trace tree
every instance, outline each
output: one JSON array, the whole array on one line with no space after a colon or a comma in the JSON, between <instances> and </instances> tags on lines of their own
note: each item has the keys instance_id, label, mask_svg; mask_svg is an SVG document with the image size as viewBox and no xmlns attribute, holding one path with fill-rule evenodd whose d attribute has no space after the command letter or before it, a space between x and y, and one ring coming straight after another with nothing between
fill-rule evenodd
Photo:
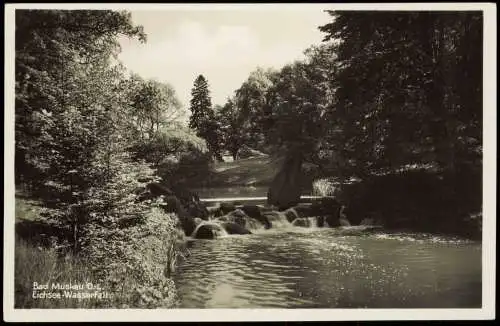
<instances>
[{"instance_id":1,"label":"tree","mask_svg":"<svg viewBox=\"0 0 500 326\"><path fill-rule=\"evenodd\" d=\"M134 110L132 114L134 128L140 139L150 138L163 127L177 123L182 114L181 104L176 95L175 89L170 85L166 83L162 83L155 80L143 80L140 76L133 74L130 79L125 82L128 88L130 101Z\"/></svg>"},{"instance_id":2,"label":"tree","mask_svg":"<svg viewBox=\"0 0 500 326\"><path fill-rule=\"evenodd\" d=\"M218 125L215 119L215 114L213 110L207 81L203 75L199 75L196 79L191 92L192 98L190 102L190 109L192 113L190 117L189 127L196 130L198 136L204 138L207 142L209 149L217 159L222 160L222 157L220 151L220 138L218 132Z\"/></svg>"},{"instance_id":3,"label":"tree","mask_svg":"<svg viewBox=\"0 0 500 326\"><path fill-rule=\"evenodd\" d=\"M478 74L481 70L481 14L473 12L441 13L419 12L370 12L330 11L334 21L319 28L327 34L324 40L337 42L333 52L338 56L338 67L335 77L335 100L330 107L330 113L338 120L345 149L344 153L357 174L366 176L380 169L394 169L409 164L437 163L441 169L453 171L458 161L478 162L481 142L481 79ZM467 83L457 82L466 79Z\"/></svg>"},{"instance_id":4,"label":"tree","mask_svg":"<svg viewBox=\"0 0 500 326\"><path fill-rule=\"evenodd\" d=\"M220 124L220 131L223 149L228 149L235 161L237 158L238 152L241 147L249 138L244 127L244 117L236 105L234 99L228 98L224 106L219 108L216 112L217 116L217 120Z\"/></svg>"},{"instance_id":5,"label":"tree","mask_svg":"<svg viewBox=\"0 0 500 326\"><path fill-rule=\"evenodd\" d=\"M315 50L311 49L307 52L308 58L304 61L298 61L283 68L268 91L266 98L265 114L267 122L266 137L268 142L277 146L283 147L287 150L301 152L307 160L312 160L314 155L318 152L321 141L327 127L331 127L324 118L327 104L331 100L330 87L328 83L328 76L325 71L328 67L322 66L323 62L316 58Z\"/></svg>"},{"instance_id":6,"label":"tree","mask_svg":"<svg viewBox=\"0 0 500 326\"><path fill-rule=\"evenodd\" d=\"M77 10L73 11L55 10L16 10L16 86L15 125L16 137L16 176L18 181L22 180L26 183L41 184L49 166L48 162L43 162L44 158L48 158L54 149L46 147L50 144L43 143L44 129L57 126L56 119L70 107L83 107L90 103L95 107L103 101L91 101L104 96L107 77L118 72L119 67L108 69L102 76L98 75L104 66L109 66L109 57L117 54L117 46L116 35L122 34L146 40L142 28L132 26L130 14L122 12ZM85 79L92 73L94 83L86 83ZM86 147L87 140L78 144ZM105 29L100 22L106 22ZM67 128L60 128L64 131L72 130ZM114 83L108 86L116 87Z\"/></svg>"},{"instance_id":7,"label":"tree","mask_svg":"<svg viewBox=\"0 0 500 326\"><path fill-rule=\"evenodd\" d=\"M123 81L123 68L110 60L117 54L118 46L116 38L118 34L145 39L142 29L132 26L130 13L107 11L17 10L16 18L16 174L25 177L17 181L31 183L35 185L45 204L52 209L46 218L64 227L70 227L73 231L72 245L75 253L95 249L92 243L98 239L119 236L127 226L140 224L148 210L147 206L135 202L134 190L144 184L141 180L153 179L153 172L147 165L132 161L127 150L131 136L128 132L128 121L131 111L126 99ZM99 254L106 255L105 250L119 250L119 248L106 247ZM98 253L87 257L99 259Z\"/></svg>"},{"instance_id":8,"label":"tree","mask_svg":"<svg viewBox=\"0 0 500 326\"><path fill-rule=\"evenodd\" d=\"M251 72L248 78L235 92L234 104L238 109L238 113L240 124L240 128L244 130L247 135L245 142L248 146L256 148L262 148L265 142L264 130L266 129L266 99L267 93L272 85L278 72L270 69L265 70L259 66L256 70Z\"/></svg>"}]
</instances>

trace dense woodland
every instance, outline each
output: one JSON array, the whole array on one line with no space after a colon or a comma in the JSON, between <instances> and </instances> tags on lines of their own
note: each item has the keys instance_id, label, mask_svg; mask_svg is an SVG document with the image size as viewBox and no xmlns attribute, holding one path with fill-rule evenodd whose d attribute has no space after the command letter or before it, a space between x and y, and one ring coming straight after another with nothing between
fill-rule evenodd
<instances>
[{"instance_id":1,"label":"dense woodland","mask_svg":"<svg viewBox=\"0 0 500 326\"><path fill-rule=\"evenodd\" d=\"M200 74L193 83L189 126L180 125L178 117L185 114L172 86L129 73L117 60L119 51L118 35L125 35L146 43L146 31L132 23L130 13L109 11L16 10L15 115L15 175L18 194L42 202L41 220L59 229L57 244L65 243L68 253L85 262L93 276L119 287L127 277L132 285L125 304L133 306L172 306L174 290L157 293L150 289L174 288L168 276L176 256L182 254L176 216L161 209L162 201L138 201L143 188L154 180L176 186L189 174L191 167L208 169L212 161L221 161L226 151L237 160L245 147L273 155L299 155L301 162L311 163L318 178L330 178L341 185L339 197L348 207L349 219L355 223L367 215L382 216L387 226L469 234L479 231L469 215L482 212L482 40L483 22L481 12L364 12L342 11L328 12L333 22L318 28L324 33L324 41L305 50L305 58L276 70L258 67L242 85L235 85L234 95L222 104L211 104L209 80ZM22 292L26 285L16 281L16 291ZM157 266L168 266L159 278ZM346 184L352 177L361 181L355 184ZM16 257L16 264L23 267L25 263Z\"/></svg>"}]
</instances>

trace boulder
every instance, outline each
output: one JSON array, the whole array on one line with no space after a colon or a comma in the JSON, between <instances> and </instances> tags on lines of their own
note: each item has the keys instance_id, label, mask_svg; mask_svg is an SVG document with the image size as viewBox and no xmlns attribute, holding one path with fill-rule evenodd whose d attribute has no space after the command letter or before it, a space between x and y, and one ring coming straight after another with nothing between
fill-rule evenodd
<instances>
[{"instance_id":1,"label":"boulder","mask_svg":"<svg viewBox=\"0 0 500 326\"><path fill-rule=\"evenodd\" d=\"M250 217L241 209L237 209L223 216L225 221L232 222L239 224L239 225L248 229L257 229L264 225L264 228L270 228L271 224L265 216L261 215L257 218Z\"/></svg>"},{"instance_id":2,"label":"boulder","mask_svg":"<svg viewBox=\"0 0 500 326\"><path fill-rule=\"evenodd\" d=\"M146 191L139 196L139 200L151 199L162 196L167 205L162 205L164 210L169 213L176 213L179 219L179 221L186 235L191 235L196 225L194 218L199 218L204 220L208 220L209 213L204 204L200 202L197 194L181 187L170 188L158 182L151 182L146 187Z\"/></svg>"},{"instance_id":3,"label":"boulder","mask_svg":"<svg viewBox=\"0 0 500 326\"><path fill-rule=\"evenodd\" d=\"M323 216L323 222L327 222L330 227L335 227L340 226L339 217L340 219L340 211L342 206L339 201L335 198L331 197L327 197L319 200L314 201L310 207L310 214L317 216Z\"/></svg>"},{"instance_id":4,"label":"boulder","mask_svg":"<svg viewBox=\"0 0 500 326\"><path fill-rule=\"evenodd\" d=\"M336 198L330 197L325 197L315 201L311 204L310 209L312 214L315 215L331 215L338 216L340 209L342 205L341 204Z\"/></svg>"},{"instance_id":5,"label":"boulder","mask_svg":"<svg viewBox=\"0 0 500 326\"><path fill-rule=\"evenodd\" d=\"M300 217L308 217L321 215L316 212L313 211L311 205L296 205L298 206L294 206L293 208L297 213Z\"/></svg>"},{"instance_id":6,"label":"boulder","mask_svg":"<svg viewBox=\"0 0 500 326\"><path fill-rule=\"evenodd\" d=\"M208 223L204 222L204 223L200 225L196 228L195 233L191 235L197 239L214 239L226 232L225 231L221 225L214 223Z\"/></svg>"},{"instance_id":7,"label":"boulder","mask_svg":"<svg viewBox=\"0 0 500 326\"><path fill-rule=\"evenodd\" d=\"M193 236L194 237L198 239L212 239L216 238L216 233L214 232L214 228L210 225L208 224L204 224L206 225L201 225Z\"/></svg>"},{"instance_id":8,"label":"boulder","mask_svg":"<svg viewBox=\"0 0 500 326\"><path fill-rule=\"evenodd\" d=\"M238 208L226 214L227 216L242 217L244 218L249 216L243 211L244 210Z\"/></svg>"},{"instance_id":9,"label":"boulder","mask_svg":"<svg viewBox=\"0 0 500 326\"><path fill-rule=\"evenodd\" d=\"M237 209L233 211L232 211L227 214L220 217L218 219L230 222L236 223L244 227L245 227L246 223L246 219L249 217L242 211L243 210Z\"/></svg>"},{"instance_id":10,"label":"boulder","mask_svg":"<svg viewBox=\"0 0 500 326\"><path fill-rule=\"evenodd\" d=\"M177 185L169 188L161 184L157 183L153 183L148 185L151 193L155 195L176 196L189 215L193 217L198 217L207 220L209 215L209 213L205 205L199 200L199 196L195 193L183 187Z\"/></svg>"},{"instance_id":11,"label":"boulder","mask_svg":"<svg viewBox=\"0 0 500 326\"><path fill-rule=\"evenodd\" d=\"M252 233L243 226L237 223L231 222L224 222L223 224L222 222L222 227L225 229L228 234L237 234L239 235L250 234Z\"/></svg>"},{"instance_id":12,"label":"boulder","mask_svg":"<svg viewBox=\"0 0 500 326\"><path fill-rule=\"evenodd\" d=\"M307 218L296 218L292 223L292 225L300 227L311 227L311 223L309 219Z\"/></svg>"},{"instance_id":13,"label":"boulder","mask_svg":"<svg viewBox=\"0 0 500 326\"><path fill-rule=\"evenodd\" d=\"M251 218L252 218L263 224L266 229L268 229L272 226L270 222L266 216L262 214L262 211L260 207L256 205L242 205L241 210L246 213L245 214Z\"/></svg>"},{"instance_id":14,"label":"boulder","mask_svg":"<svg viewBox=\"0 0 500 326\"><path fill-rule=\"evenodd\" d=\"M323 216L316 216L316 219L317 227L324 227L325 217Z\"/></svg>"},{"instance_id":15,"label":"boulder","mask_svg":"<svg viewBox=\"0 0 500 326\"><path fill-rule=\"evenodd\" d=\"M291 223L295 220L301 217L294 208L289 208L283 212L286 217L287 221Z\"/></svg>"}]
</instances>

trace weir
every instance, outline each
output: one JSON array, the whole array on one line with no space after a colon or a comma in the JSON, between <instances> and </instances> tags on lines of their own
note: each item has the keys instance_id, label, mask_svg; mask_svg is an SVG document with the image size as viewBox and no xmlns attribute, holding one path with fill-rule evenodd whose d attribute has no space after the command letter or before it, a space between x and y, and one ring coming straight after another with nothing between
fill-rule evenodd
<instances>
[{"instance_id":1,"label":"weir","mask_svg":"<svg viewBox=\"0 0 500 326\"><path fill-rule=\"evenodd\" d=\"M307 207L313 204L313 200L335 198L334 196L316 196L302 195L298 204L285 210L278 210L278 207L268 205L267 201L267 197L230 197L208 198L199 199L203 203L214 203L207 208L209 213L209 220L196 223L197 226L191 235L192 238L213 239L219 238L228 235L238 234L242 235L247 234L264 232L268 229L274 229L289 230L301 228L310 228L312 229L333 227L326 221L334 215L335 207L326 206L318 211L317 209L311 210ZM350 225L345 218L340 225L345 226ZM229 203L229 206L220 206L225 203Z\"/></svg>"},{"instance_id":2,"label":"weir","mask_svg":"<svg viewBox=\"0 0 500 326\"><path fill-rule=\"evenodd\" d=\"M267 201L267 197L262 196L264 197L242 197L210 198L200 198L200 201L209 203L210 202L233 202L244 201L244 202L251 201L249 202L256 201ZM300 197L301 202L305 204L305 203L309 203L308 201L315 199L330 198L335 198L331 196L309 196L305 195Z\"/></svg>"}]
</instances>

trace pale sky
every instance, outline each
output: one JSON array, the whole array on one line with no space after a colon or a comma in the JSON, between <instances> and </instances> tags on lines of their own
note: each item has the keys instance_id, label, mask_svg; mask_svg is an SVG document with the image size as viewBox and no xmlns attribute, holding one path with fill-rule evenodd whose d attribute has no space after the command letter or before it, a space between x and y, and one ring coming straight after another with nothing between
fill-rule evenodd
<instances>
[{"instance_id":1,"label":"pale sky","mask_svg":"<svg viewBox=\"0 0 500 326\"><path fill-rule=\"evenodd\" d=\"M186 10L132 11L133 22L144 27L148 40L146 44L141 44L136 40L121 39L122 51L119 58L129 70L139 74L144 78L152 78L171 84L175 89L178 97L187 110L193 83L197 75L202 74L207 78L212 99L212 104L224 104L227 97L232 96L234 92L257 66L265 68L280 68L286 64L303 57L303 51L311 45L320 43L324 35L317 27L331 21L330 16L322 10L328 9L328 4L315 4L298 7L287 5L270 7L262 6L236 10Z\"/></svg>"}]
</instances>

